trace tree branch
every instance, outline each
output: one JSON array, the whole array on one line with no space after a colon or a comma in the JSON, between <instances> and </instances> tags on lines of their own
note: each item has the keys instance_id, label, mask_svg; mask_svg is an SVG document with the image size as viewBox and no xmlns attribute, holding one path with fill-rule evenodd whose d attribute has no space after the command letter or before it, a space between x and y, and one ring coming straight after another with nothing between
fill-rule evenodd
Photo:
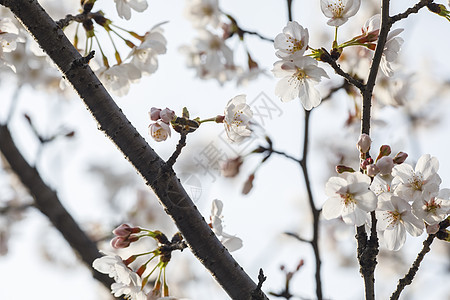
<instances>
[{"instance_id":1,"label":"tree branch","mask_svg":"<svg viewBox=\"0 0 450 300\"><path fill-rule=\"evenodd\" d=\"M72 217L62 205L58 198L56 192L46 185L35 168L31 167L21 154L14 143L6 125L0 125L0 151L8 162L11 168L17 175L21 181L28 189L35 201L34 206L40 210L45 215L46 215L55 227L63 236L70 245L79 255L82 260L91 270L95 278L101 282L109 289L111 285L114 281L106 275L98 272L92 268L92 262L97 258L101 256L95 243L85 234Z\"/></svg>"},{"instance_id":2,"label":"tree branch","mask_svg":"<svg viewBox=\"0 0 450 300\"><path fill-rule=\"evenodd\" d=\"M149 186L154 190L165 210L174 221L195 255L214 276L231 298L236 299L250 299L252 292L257 286L215 236L187 194L174 172L163 167L165 163L145 141L120 110L88 65L79 66L72 63L82 58L62 31L48 15L36 0L0 0L0 4L9 8L24 25L59 68L66 79L70 82L98 123L98 128L104 132L119 149L135 168ZM266 295L262 294L261 299L266 299Z\"/></svg>"},{"instance_id":3,"label":"tree branch","mask_svg":"<svg viewBox=\"0 0 450 300\"><path fill-rule=\"evenodd\" d=\"M421 251L419 253L411 268L409 270L407 274L403 278L399 280L396 290L391 296L390 300L395 300L399 299L400 294L405 287L411 283L414 277L417 272L420 265L426 253L427 253L431 250L430 247L433 241L436 236L435 234L430 234L427 239L423 242L423 247Z\"/></svg>"}]
</instances>

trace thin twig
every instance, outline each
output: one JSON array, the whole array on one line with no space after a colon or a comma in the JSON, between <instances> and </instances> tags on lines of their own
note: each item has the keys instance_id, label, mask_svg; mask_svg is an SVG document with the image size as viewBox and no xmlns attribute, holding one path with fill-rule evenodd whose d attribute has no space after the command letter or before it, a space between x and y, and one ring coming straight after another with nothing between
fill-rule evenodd
<instances>
[{"instance_id":1,"label":"thin twig","mask_svg":"<svg viewBox=\"0 0 450 300\"><path fill-rule=\"evenodd\" d=\"M166 167L171 168L174 164L176 161L176 160L181 153L182 149L186 146L186 140L187 132L183 130L182 130L180 134L180 139L176 147L176 149L169 159L168 159L166 163Z\"/></svg>"},{"instance_id":2,"label":"thin twig","mask_svg":"<svg viewBox=\"0 0 450 300\"><path fill-rule=\"evenodd\" d=\"M302 242L309 243L311 244L312 242L311 240L307 240L299 236L298 234L290 232L285 232L286 235L293 237L298 240Z\"/></svg>"},{"instance_id":3,"label":"thin twig","mask_svg":"<svg viewBox=\"0 0 450 300\"><path fill-rule=\"evenodd\" d=\"M410 268L408 272L403 278L399 280L397 287L395 291L391 296L390 300L395 300L399 299L400 294L405 287L411 283L413 279L419 268L420 264L422 261L426 253L428 253L431 249L430 247L433 241L436 236L435 234L430 234L427 239L423 242L423 247L421 251L419 253L411 268Z\"/></svg>"},{"instance_id":4,"label":"thin twig","mask_svg":"<svg viewBox=\"0 0 450 300\"><path fill-rule=\"evenodd\" d=\"M390 18L390 23L393 24L399 20L407 18L410 14L417 13L422 8L428 5L429 4L434 2L434 0L421 0L421 1L414 6L415 7L408 8L405 12L395 15Z\"/></svg>"}]
</instances>

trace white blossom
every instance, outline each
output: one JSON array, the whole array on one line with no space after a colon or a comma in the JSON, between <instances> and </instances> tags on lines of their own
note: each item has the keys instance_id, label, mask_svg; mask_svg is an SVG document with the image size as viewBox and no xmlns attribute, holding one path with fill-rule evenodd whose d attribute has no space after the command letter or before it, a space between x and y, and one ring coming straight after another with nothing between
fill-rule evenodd
<instances>
[{"instance_id":1,"label":"white blossom","mask_svg":"<svg viewBox=\"0 0 450 300\"><path fill-rule=\"evenodd\" d=\"M430 192L428 193L438 192L441 179L437 172L439 168L439 163L436 157L431 157L428 153L420 157L414 170L411 165L405 163L397 165L393 168L392 175L394 176L393 183L396 187L394 193L400 197L409 201L422 200L424 193Z\"/></svg>"},{"instance_id":2,"label":"white blossom","mask_svg":"<svg viewBox=\"0 0 450 300\"><path fill-rule=\"evenodd\" d=\"M303 55L308 45L309 37L308 30L303 28L300 24L295 21L289 21L286 27L283 28L283 33L278 34L275 38L274 43L274 47L279 50L275 54L280 58L285 59L289 57L294 54Z\"/></svg>"},{"instance_id":3,"label":"white blossom","mask_svg":"<svg viewBox=\"0 0 450 300\"><path fill-rule=\"evenodd\" d=\"M17 42L24 42L25 40L19 36L19 30L10 18L0 18L0 63L10 68L14 71L16 71L15 66L5 59L3 55L4 52L11 52L15 50L17 46Z\"/></svg>"},{"instance_id":4,"label":"white blossom","mask_svg":"<svg viewBox=\"0 0 450 300\"><path fill-rule=\"evenodd\" d=\"M156 121L156 122L149 125L149 133L152 138L156 141L159 142L164 141L169 137L171 136L171 132L170 127L168 124L161 120Z\"/></svg>"},{"instance_id":5,"label":"white blossom","mask_svg":"<svg viewBox=\"0 0 450 300\"><path fill-rule=\"evenodd\" d=\"M380 65L381 69L386 76L391 77L393 74L393 70L390 64L396 60L401 47L404 41L401 37L397 36L405 29L399 28L394 30L390 31L387 37L382 56ZM372 34L378 37L381 24L381 18L379 14L373 16L368 20L366 22L363 28L363 34Z\"/></svg>"},{"instance_id":6,"label":"white blossom","mask_svg":"<svg viewBox=\"0 0 450 300\"><path fill-rule=\"evenodd\" d=\"M149 75L153 73L157 70L158 66L158 55L165 54L167 50L166 45L167 45L167 41L163 34L163 29L160 27L161 23L153 28L145 34L144 41L138 46L133 48L128 57L132 57L131 62L133 64L145 75Z\"/></svg>"},{"instance_id":7,"label":"white blossom","mask_svg":"<svg viewBox=\"0 0 450 300\"><path fill-rule=\"evenodd\" d=\"M438 195L432 193L428 193L421 199L417 200L412 204L413 210L414 215L420 219L424 220L428 225L434 225L440 222L445 219L450 212L450 189L441 189Z\"/></svg>"},{"instance_id":8,"label":"white blossom","mask_svg":"<svg viewBox=\"0 0 450 300\"><path fill-rule=\"evenodd\" d=\"M317 66L317 61L311 57L297 56L295 59L288 61L283 60L275 62L273 70L274 76L282 79L276 84L275 94L280 97L283 102L290 101L297 97L299 98L303 106L306 110L310 110L314 107L318 106L322 100L319 91L314 86L320 82L322 77L329 78L325 71L321 68Z\"/></svg>"},{"instance_id":9,"label":"white blossom","mask_svg":"<svg viewBox=\"0 0 450 300\"><path fill-rule=\"evenodd\" d=\"M138 12L142 12L146 10L148 6L147 0L113 0L116 4L116 9L118 13L119 17L124 18L128 21L131 17L131 9L132 9Z\"/></svg>"},{"instance_id":10,"label":"white blossom","mask_svg":"<svg viewBox=\"0 0 450 300\"><path fill-rule=\"evenodd\" d=\"M222 222L223 217L222 215L223 205L223 201L215 199L212 203L211 214L211 227L213 232L219 237L222 244L231 252L239 249L244 245L241 239L237 237L224 232Z\"/></svg>"},{"instance_id":11,"label":"white blossom","mask_svg":"<svg viewBox=\"0 0 450 300\"><path fill-rule=\"evenodd\" d=\"M240 142L245 138L250 136L252 131L249 128L249 123L252 117L253 117L253 113L249 105L246 104L246 95L239 95L229 100L225 108L224 116L224 124L226 133L229 139L233 142Z\"/></svg>"},{"instance_id":12,"label":"white blossom","mask_svg":"<svg viewBox=\"0 0 450 300\"><path fill-rule=\"evenodd\" d=\"M124 63L119 65L115 65L109 68L105 67L102 67L96 71L97 75L107 90L117 96L123 96L127 94L129 90L131 83L137 82L141 77L141 72L134 64L128 63Z\"/></svg>"},{"instance_id":13,"label":"white blossom","mask_svg":"<svg viewBox=\"0 0 450 300\"><path fill-rule=\"evenodd\" d=\"M217 28L220 22L220 11L218 5L218 0L188 0L184 11L185 15L192 23L194 27L200 28L204 28L208 24L216 28Z\"/></svg>"},{"instance_id":14,"label":"white blossom","mask_svg":"<svg viewBox=\"0 0 450 300\"><path fill-rule=\"evenodd\" d=\"M410 204L402 198L392 195L389 201L380 201L376 211L377 225L377 230L380 231L383 236L384 243L389 250L397 251L402 247L406 239L406 231L413 236L418 236L422 234L424 225L423 222L412 214Z\"/></svg>"},{"instance_id":15,"label":"white blossom","mask_svg":"<svg viewBox=\"0 0 450 300\"><path fill-rule=\"evenodd\" d=\"M145 300L148 298L142 290L142 281L139 275L126 266L120 256L112 254L107 254L102 252L105 256L95 259L93 263L93 268L100 272L100 273L107 274L109 277L114 278L115 282L111 286L112 293L117 297L123 295L127 296L131 300Z\"/></svg>"},{"instance_id":16,"label":"white blossom","mask_svg":"<svg viewBox=\"0 0 450 300\"><path fill-rule=\"evenodd\" d=\"M357 13L359 9L361 4L361 0L321 0L320 2L321 6L321 10L326 17L330 18L327 23L328 25L337 27L342 25L347 22L348 19L353 16Z\"/></svg>"},{"instance_id":17,"label":"white blossom","mask_svg":"<svg viewBox=\"0 0 450 300\"><path fill-rule=\"evenodd\" d=\"M355 173L345 173L337 177L331 177L326 184L326 195L329 197L326 201L322 209L322 213L325 219L332 219L342 216L345 223L360 226L366 222L367 217L367 213L375 210L377 205L377 198L373 192L369 189L371 179L367 175L357 172Z\"/></svg>"}]
</instances>

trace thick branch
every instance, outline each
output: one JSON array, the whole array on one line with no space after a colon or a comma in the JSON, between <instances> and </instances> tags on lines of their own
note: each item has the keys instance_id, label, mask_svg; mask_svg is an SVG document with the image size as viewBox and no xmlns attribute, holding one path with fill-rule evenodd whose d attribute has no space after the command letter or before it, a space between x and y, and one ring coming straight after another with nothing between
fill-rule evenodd
<instances>
[{"instance_id":1,"label":"thick branch","mask_svg":"<svg viewBox=\"0 0 450 300\"><path fill-rule=\"evenodd\" d=\"M250 299L252 292L258 287L232 257L225 248L215 236L189 197L172 170L164 167L165 163L145 141L120 110L88 65L80 65L72 63L79 60L81 56L66 37L62 31L35 0L0 0L0 4L4 5L10 9L29 31L59 68L66 78L73 86L99 125L99 129L105 133L126 157L157 195L166 212L171 216L195 255L214 276L231 298L236 299Z\"/></svg>"},{"instance_id":2,"label":"thick branch","mask_svg":"<svg viewBox=\"0 0 450 300\"><path fill-rule=\"evenodd\" d=\"M73 249L78 253L80 257L93 272L95 278L102 282L108 289L114 281L106 275L92 269L92 262L97 258L101 256L96 246L81 229L72 217L61 204L56 193L49 187L44 182L35 168L31 167L18 150L12 139L8 128L4 125L0 125L0 151L8 162L12 170L17 174L21 181L28 189L35 201L34 206L47 216L52 223L60 232Z\"/></svg>"}]
</instances>

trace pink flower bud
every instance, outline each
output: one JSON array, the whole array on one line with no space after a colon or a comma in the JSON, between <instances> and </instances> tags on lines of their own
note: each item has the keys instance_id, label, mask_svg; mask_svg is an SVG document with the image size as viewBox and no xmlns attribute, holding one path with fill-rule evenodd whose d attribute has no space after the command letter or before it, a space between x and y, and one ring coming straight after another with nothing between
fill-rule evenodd
<instances>
[{"instance_id":1,"label":"pink flower bud","mask_svg":"<svg viewBox=\"0 0 450 300\"><path fill-rule=\"evenodd\" d=\"M391 154L391 149L389 145L382 145L380 148L379 154L376 160L378 161L381 157L387 156Z\"/></svg>"},{"instance_id":2,"label":"pink flower bud","mask_svg":"<svg viewBox=\"0 0 450 300\"><path fill-rule=\"evenodd\" d=\"M127 224L122 224L116 228L112 231L113 234L120 237L127 237L131 234L134 233L138 233L142 230L138 227L132 227Z\"/></svg>"},{"instance_id":3,"label":"pink flower bud","mask_svg":"<svg viewBox=\"0 0 450 300\"><path fill-rule=\"evenodd\" d=\"M370 165L373 164L373 159L370 157L366 158L361 164L361 169L365 170L369 164Z\"/></svg>"},{"instance_id":4,"label":"pink flower bud","mask_svg":"<svg viewBox=\"0 0 450 300\"><path fill-rule=\"evenodd\" d=\"M380 171L378 167L376 165L372 164L366 167L367 174L368 176L373 177L377 175Z\"/></svg>"},{"instance_id":5,"label":"pink flower bud","mask_svg":"<svg viewBox=\"0 0 450 300\"><path fill-rule=\"evenodd\" d=\"M391 174L392 169L394 166L394 162L392 158L387 156L384 156L377 161L376 165L379 169L381 175L384 175Z\"/></svg>"},{"instance_id":6,"label":"pink flower bud","mask_svg":"<svg viewBox=\"0 0 450 300\"><path fill-rule=\"evenodd\" d=\"M237 157L233 159L228 159L221 167L221 172L222 176L227 177L235 177L239 172L240 166L241 166L243 162L240 156Z\"/></svg>"},{"instance_id":7,"label":"pink flower bud","mask_svg":"<svg viewBox=\"0 0 450 300\"><path fill-rule=\"evenodd\" d=\"M370 149L372 140L371 142L371 140L369 135L365 134L361 134L357 143L357 147L360 152L363 153L367 153Z\"/></svg>"},{"instance_id":8,"label":"pink flower bud","mask_svg":"<svg viewBox=\"0 0 450 300\"><path fill-rule=\"evenodd\" d=\"M161 109L153 107L152 107L149 113L150 118L152 121L156 121L160 119L160 115Z\"/></svg>"},{"instance_id":9,"label":"pink flower bud","mask_svg":"<svg viewBox=\"0 0 450 300\"><path fill-rule=\"evenodd\" d=\"M336 172L340 174L344 173L345 172L350 172L352 173L356 171L353 168L345 166L346 165L337 165L336 168Z\"/></svg>"},{"instance_id":10,"label":"pink flower bud","mask_svg":"<svg viewBox=\"0 0 450 300\"><path fill-rule=\"evenodd\" d=\"M253 187L253 183L255 176L254 174L251 174L248 178L244 185L242 192L242 194L246 195L247 194L250 192Z\"/></svg>"},{"instance_id":11,"label":"pink flower bud","mask_svg":"<svg viewBox=\"0 0 450 300\"><path fill-rule=\"evenodd\" d=\"M111 240L111 246L116 249L125 248L129 246L131 242L131 241L123 237L119 236L117 236Z\"/></svg>"},{"instance_id":12,"label":"pink flower bud","mask_svg":"<svg viewBox=\"0 0 450 300\"><path fill-rule=\"evenodd\" d=\"M404 162L408 156L408 154L403 152L399 152L394 158L393 160L395 164L400 164Z\"/></svg>"},{"instance_id":13,"label":"pink flower bud","mask_svg":"<svg viewBox=\"0 0 450 300\"><path fill-rule=\"evenodd\" d=\"M173 120L175 116L175 112L167 108L160 112L160 117L162 121L168 124Z\"/></svg>"}]
</instances>

